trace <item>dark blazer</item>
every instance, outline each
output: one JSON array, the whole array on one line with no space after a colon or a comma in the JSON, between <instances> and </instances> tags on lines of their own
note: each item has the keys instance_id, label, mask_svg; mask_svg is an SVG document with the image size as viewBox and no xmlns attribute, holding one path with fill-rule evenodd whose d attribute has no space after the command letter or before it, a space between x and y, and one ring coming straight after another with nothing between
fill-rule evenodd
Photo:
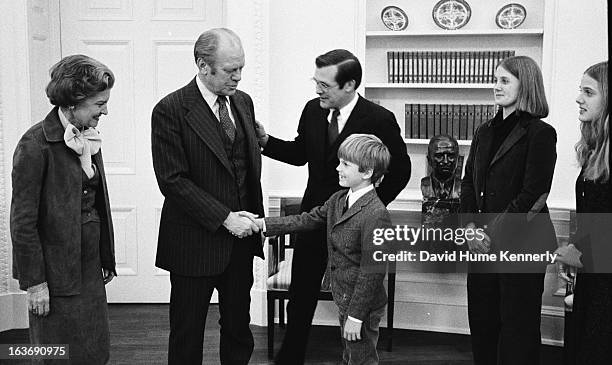
<instances>
[{"instance_id":1,"label":"dark blazer","mask_svg":"<svg viewBox=\"0 0 612 365\"><path fill-rule=\"evenodd\" d=\"M23 135L16 148L13 158L12 185L13 186L10 218L11 234L13 249L13 277L19 280L21 290L46 281L51 295L60 296L80 294L81 284L81 222L82 184L83 173L78 155L66 145L63 138L64 132L56 106L42 122L35 124ZM100 254L102 267L115 272L113 227L102 155L100 151L91 158L99 171L101 185L96 194L95 206L101 219L100 230Z\"/></svg>"},{"instance_id":2,"label":"dark blazer","mask_svg":"<svg viewBox=\"0 0 612 365\"><path fill-rule=\"evenodd\" d=\"M383 203L387 205L394 200L409 181L411 170L411 163L394 114L388 110L360 96L344 127L331 148L326 148L329 110L320 107L319 98L311 99L304 108L298 126L298 136L292 141L284 141L270 136L266 146L262 153L273 159L297 166L308 164L308 183L302 201L302 211L306 211L315 206L323 204L333 193L341 189L338 183L338 175L335 169L339 163L337 153L339 146L349 135L357 133L373 134L380 138L389 150L392 158L388 171L377 190L378 195Z\"/></svg>"},{"instance_id":3,"label":"dark blazer","mask_svg":"<svg viewBox=\"0 0 612 365\"><path fill-rule=\"evenodd\" d=\"M556 133L553 127L523 111L516 125L500 146L488 165L489 156L493 139L492 121L485 123L478 129L472 142L461 187L461 209L464 223L475 221L481 226L486 225L494 247L500 248L535 249L556 249L556 236L548 212L546 200L551 187L556 159ZM478 215L474 213L488 213Z\"/></svg>"},{"instance_id":4,"label":"dark blazer","mask_svg":"<svg viewBox=\"0 0 612 365\"><path fill-rule=\"evenodd\" d=\"M202 96L194 78L189 84L163 98L154 108L152 114L152 149L154 169L159 187L165 198L162 210L157 249L156 266L180 275L189 276L206 276L221 273L229 262L233 244L238 243L251 246L253 254L263 258L261 236L254 235L237 241L222 224L231 211L246 210L264 216L260 179L261 173L261 155L254 129L255 116L252 100L246 93L239 91L229 98L236 123L242 123L248 148L248 167L247 182L250 201L241 207L238 189L230 161L224 149L219 122Z\"/></svg>"},{"instance_id":5,"label":"dark blazer","mask_svg":"<svg viewBox=\"0 0 612 365\"><path fill-rule=\"evenodd\" d=\"M343 190L335 193L322 205L299 215L265 218L266 236L273 236L283 233L302 232L326 227L329 263L331 271L331 282L332 294L335 302L342 312L354 318L365 320L368 313L385 305L387 301L386 291L383 285L386 266L384 262L375 262L372 258L373 251L383 250L373 244L373 229L392 227L389 213L374 191L370 191L360 198L342 215L342 211L348 190Z\"/></svg>"}]
</instances>

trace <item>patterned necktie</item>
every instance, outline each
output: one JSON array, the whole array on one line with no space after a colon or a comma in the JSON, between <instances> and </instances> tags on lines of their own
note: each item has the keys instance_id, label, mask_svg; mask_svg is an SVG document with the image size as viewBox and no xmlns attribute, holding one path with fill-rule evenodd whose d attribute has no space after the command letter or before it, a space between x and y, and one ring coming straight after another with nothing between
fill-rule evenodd
<instances>
[{"instance_id":1,"label":"patterned necktie","mask_svg":"<svg viewBox=\"0 0 612 365\"><path fill-rule=\"evenodd\" d=\"M219 118L221 125L226 134L229 138L232 143L234 142L236 132L235 127L230 117L228 109L226 104L227 100L225 96L218 96L217 101L218 104Z\"/></svg>"},{"instance_id":2,"label":"patterned necktie","mask_svg":"<svg viewBox=\"0 0 612 365\"><path fill-rule=\"evenodd\" d=\"M332 113L331 121L329 122L328 127L328 145L332 145L337 138L339 133L338 130L338 117L340 113L338 109L334 109Z\"/></svg>"}]
</instances>

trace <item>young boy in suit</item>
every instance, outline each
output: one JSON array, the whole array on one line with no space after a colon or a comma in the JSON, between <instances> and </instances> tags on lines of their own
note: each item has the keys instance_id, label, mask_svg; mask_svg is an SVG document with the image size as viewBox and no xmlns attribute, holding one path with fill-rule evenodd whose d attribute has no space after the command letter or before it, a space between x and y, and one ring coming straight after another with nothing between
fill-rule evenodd
<instances>
[{"instance_id":1,"label":"young boy in suit","mask_svg":"<svg viewBox=\"0 0 612 365\"><path fill-rule=\"evenodd\" d=\"M390 162L390 155L388 149L376 136L368 134L352 134L342 143L338 151L339 163L337 168L340 185L349 189L340 190L331 196L323 205L298 215L257 219L257 223L267 236L306 231L326 227L329 262L331 273L331 288L334 301L338 305L343 347L343 364L378 364L376 348L379 332L379 323L384 312L387 298L383 282L386 271L386 263L373 260L374 251L384 249L373 243L375 230L391 227L390 215L385 206L377 196L374 186L382 177Z\"/></svg>"}]
</instances>

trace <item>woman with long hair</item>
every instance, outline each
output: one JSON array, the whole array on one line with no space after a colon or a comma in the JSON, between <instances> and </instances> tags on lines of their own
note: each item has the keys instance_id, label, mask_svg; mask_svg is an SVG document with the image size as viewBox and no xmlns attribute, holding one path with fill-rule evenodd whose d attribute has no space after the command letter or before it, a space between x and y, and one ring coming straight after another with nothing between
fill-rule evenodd
<instances>
[{"instance_id":1,"label":"woman with long hair","mask_svg":"<svg viewBox=\"0 0 612 365\"><path fill-rule=\"evenodd\" d=\"M551 186L556 158L556 133L553 127L541 120L549 114L540 68L533 59L525 56L505 58L495 69L494 99L500 110L493 119L479 127L472 142L461 187L461 212L466 228L482 228L486 234L483 239L474 239L467 242L471 253L488 253L500 255L502 251L519 252L539 252L556 247L556 238L546 203ZM541 306L546 265L542 263L521 265L489 266L484 263L472 263L467 277L468 313L475 365L514 364L539 364Z\"/></svg>"},{"instance_id":2,"label":"woman with long hair","mask_svg":"<svg viewBox=\"0 0 612 365\"><path fill-rule=\"evenodd\" d=\"M582 254L582 267L577 272L574 295L572 320L566 324L565 335L565 350L566 364L609 364L612 358L612 276L610 272L612 265L610 238L612 234L610 226L612 215L612 205L610 177L609 142L608 61L598 63L588 68L583 74L576 103L578 102L581 137L575 147L577 160L582 168L575 185L576 197L576 233L572 243Z\"/></svg>"}]
</instances>

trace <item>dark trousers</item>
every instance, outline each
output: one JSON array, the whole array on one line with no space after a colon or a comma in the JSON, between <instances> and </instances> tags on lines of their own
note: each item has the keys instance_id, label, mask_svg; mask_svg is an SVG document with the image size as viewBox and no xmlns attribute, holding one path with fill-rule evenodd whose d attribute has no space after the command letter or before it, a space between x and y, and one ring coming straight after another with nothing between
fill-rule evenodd
<instances>
[{"instance_id":1,"label":"dark trousers","mask_svg":"<svg viewBox=\"0 0 612 365\"><path fill-rule=\"evenodd\" d=\"M474 360L474 365L522 365L526 364L537 365L540 361L540 352L541 336L540 331L542 295L544 286L544 273L526 274L482 274L470 273L467 280L468 302L468 312Z\"/></svg>"},{"instance_id":2,"label":"dark trousers","mask_svg":"<svg viewBox=\"0 0 612 365\"><path fill-rule=\"evenodd\" d=\"M248 364L254 345L253 337L249 327L250 319L250 292L253 282L252 268L253 256L249 248L237 241L233 246L231 260L225 271L218 275L206 277L190 277L171 274L170 325L168 364L177 365L202 364L204 332L209 303L214 289L216 288L219 296L220 326L220 364Z\"/></svg>"},{"instance_id":3,"label":"dark trousers","mask_svg":"<svg viewBox=\"0 0 612 365\"><path fill-rule=\"evenodd\" d=\"M313 317L317 304L317 298L327 263L327 247L325 235L325 230L300 234L294 249L292 267L292 277L289 289L289 301L287 307L287 326L282 345L275 359L276 364L297 365L303 364Z\"/></svg>"}]
</instances>

